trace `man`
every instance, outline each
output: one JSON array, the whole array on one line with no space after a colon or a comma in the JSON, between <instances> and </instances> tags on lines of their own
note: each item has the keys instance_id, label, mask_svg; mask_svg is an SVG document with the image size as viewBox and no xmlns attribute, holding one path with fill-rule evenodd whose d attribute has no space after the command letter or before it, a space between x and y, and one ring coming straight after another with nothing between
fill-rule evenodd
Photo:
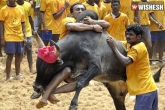
<instances>
[{"instance_id":1,"label":"man","mask_svg":"<svg viewBox=\"0 0 165 110\"><path fill-rule=\"evenodd\" d=\"M123 13L119 11L120 7L120 1L118 0L112 0L111 3L112 12L109 14L105 16L104 20L110 23L111 26L107 29L107 32L111 35L116 39L121 41L124 40L125 40L125 32L126 28L129 24L129 20L126 14Z\"/></svg>"},{"instance_id":2,"label":"man","mask_svg":"<svg viewBox=\"0 0 165 110\"><path fill-rule=\"evenodd\" d=\"M113 51L116 55L116 56L121 63L122 64L126 66L126 73L127 77L126 84L127 82L128 91L130 95L136 95L136 99L135 103L134 110L157 110L158 104L158 96L156 84L152 76L150 65L149 58L146 46L145 45L142 41L142 37L143 29L140 25L136 24L131 24L133 25L129 25L126 29L126 38L127 42L123 42L123 43L126 47L127 51L127 56L122 55L119 51L114 42L113 38L110 35L109 38L107 40Z\"/></svg>"},{"instance_id":3,"label":"man","mask_svg":"<svg viewBox=\"0 0 165 110\"><path fill-rule=\"evenodd\" d=\"M109 27L109 23L104 21L105 20L93 20L88 17L84 19L84 22L83 20L84 23L73 23L75 22L77 17L82 11L86 10L86 8L83 4L79 3L76 3L72 5L70 9L70 13L72 14L72 17L68 17L62 20L62 32L59 39L60 40L65 37L65 36L70 30L79 31L91 30L95 30L97 32L101 32L103 27L105 29ZM85 22L87 24L84 24Z\"/></svg>"},{"instance_id":4,"label":"man","mask_svg":"<svg viewBox=\"0 0 165 110\"><path fill-rule=\"evenodd\" d=\"M31 15L32 17L31 10L31 4L30 3L23 0L17 0L17 3L24 8L26 20L25 22L26 30L27 43L25 47L25 53L27 54L27 58L30 72L33 72L32 65L33 63L32 60L33 62L32 57L32 28L34 32L33 23L33 21Z\"/></svg>"},{"instance_id":5,"label":"man","mask_svg":"<svg viewBox=\"0 0 165 110\"><path fill-rule=\"evenodd\" d=\"M55 76L47 87L46 90L38 104L35 106L38 108L40 108L47 105L47 101L48 99L51 103L55 104L54 103L60 102L59 101L54 95L54 91L59 84L64 80L68 82L72 82L72 83L68 85L70 86L67 85L65 89L61 88L58 92L65 91L65 90L67 87L67 91L66 92L74 91L76 86L76 82L73 82L75 80L68 77L71 75L71 71L70 67L65 67L62 71ZM86 23L90 22L88 23L93 23L97 24L96 27L93 28L93 24L92 26L88 24L78 23L70 22L66 23L66 27L64 24L64 27L69 28L67 29L78 31L93 30L97 32L101 32L102 30L102 29L99 24L103 23L102 24L103 28L107 28L109 25L109 23L108 23L103 20L98 20L97 22L98 16L95 12L91 11L96 15L95 17L97 18L93 18L96 20L89 19L91 18L86 18L84 22ZM77 18L78 15L84 10L85 10L85 6L83 4L79 3L76 3L72 5L70 9L71 12L74 17ZM83 13L85 13L85 14L89 12L87 11ZM64 33L63 35L65 36ZM61 38L63 38L62 36ZM80 27L81 26L83 27Z\"/></svg>"},{"instance_id":6,"label":"man","mask_svg":"<svg viewBox=\"0 0 165 110\"><path fill-rule=\"evenodd\" d=\"M6 80L13 79L13 77L10 77L10 73L12 60L15 55L15 61L16 77L17 79L22 78L24 77L20 75L20 64L22 57L23 50L24 44L24 40L26 43L26 38L25 21L25 14L23 8L17 5L16 4L16 0L8 0L8 4L1 9L0 14L0 31L1 45L4 46L5 46L5 53L7 54L6 67Z\"/></svg>"}]
</instances>

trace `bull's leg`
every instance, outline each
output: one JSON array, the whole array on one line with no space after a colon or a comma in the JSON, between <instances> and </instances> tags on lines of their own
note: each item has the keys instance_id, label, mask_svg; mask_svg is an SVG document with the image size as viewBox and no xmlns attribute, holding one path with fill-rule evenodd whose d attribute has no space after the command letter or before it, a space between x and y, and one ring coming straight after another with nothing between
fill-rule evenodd
<instances>
[{"instance_id":1,"label":"bull's leg","mask_svg":"<svg viewBox=\"0 0 165 110\"><path fill-rule=\"evenodd\" d=\"M126 82L125 82L121 80L120 81L114 82L104 83L104 84L108 90L112 97L113 98L116 109L117 110L126 110L125 105L125 97L127 93L127 89Z\"/></svg>"},{"instance_id":2,"label":"bull's leg","mask_svg":"<svg viewBox=\"0 0 165 110\"><path fill-rule=\"evenodd\" d=\"M100 69L95 65L91 65L87 71L78 81L76 85L76 91L74 97L71 102L69 110L77 110L78 97L80 92L85 85L98 74L100 73Z\"/></svg>"}]
</instances>

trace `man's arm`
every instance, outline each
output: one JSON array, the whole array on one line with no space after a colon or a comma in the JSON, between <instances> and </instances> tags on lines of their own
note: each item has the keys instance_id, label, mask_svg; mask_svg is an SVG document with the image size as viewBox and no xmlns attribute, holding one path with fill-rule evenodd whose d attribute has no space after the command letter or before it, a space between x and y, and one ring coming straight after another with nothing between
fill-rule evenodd
<instances>
[{"instance_id":1,"label":"man's arm","mask_svg":"<svg viewBox=\"0 0 165 110\"><path fill-rule=\"evenodd\" d=\"M116 56L119 60L122 65L126 66L132 63L134 61L129 57L127 57L121 54L116 45L113 38L109 36L107 40L108 44L112 47L111 48L115 54Z\"/></svg>"},{"instance_id":2,"label":"man's arm","mask_svg":"<svg viewBox=\"0 0 165 110\"><path fill-rule=\"evenodd\" d=\"M103 29L107 29L110 25L109 23L104 20L94 20L89 17L85 17L87 18L84 18L83 23L86 24L93 25L97 24L101 26Z\"/></svg>"},{"instance_id":3,"label":"man's arm","mask_svg":"<svg viewBox=\"0 0 165 110\"><path fill-rule=\"evenodd\" d=\"M80 23L67 23L66 26L67 29L70 30L76 31L80 31L93 30L97 32L102 32L102 27L101 26L96 24L97 25L91 25Z\"/></svg>"},{"instance_id":4,"label":"man's arm","mask_svg":"<svg viewBox=\"0 0 165 110\"><path fill-rule=\"evenodd\" d=\"M163 25L158 21L154 14L154 12L152 12L149 14L149 18L151 22L155 23L158 27L159 29L163 29Z\"/></svg>"},{"instance_id":5,"label":"man's arm","mask_svg":"<svg viewBox=\"0 0 165 110\"><path fill-rule=\"evenodd\" d=\"M0 38L4 38L4 21L0 21Z\"/></svg>"},{"instance_id":6,"label":"man's arm","mask_svg":"<svg viewBox=\"0 0 165 110\"><path fill-rule=\"evenodd\" d=\"M69 5L68 1L67 3L66 1L65 4L63 8L58 12L54 14L53 15L54 19L56 19L60 16L62 15L62 14Z\"/></svg>"}]
</instances>

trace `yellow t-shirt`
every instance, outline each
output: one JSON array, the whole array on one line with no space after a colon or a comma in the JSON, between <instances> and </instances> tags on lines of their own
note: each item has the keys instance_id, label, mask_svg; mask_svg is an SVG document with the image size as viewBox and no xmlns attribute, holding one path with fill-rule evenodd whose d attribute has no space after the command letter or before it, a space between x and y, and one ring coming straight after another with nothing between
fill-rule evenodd
<instances>
[{"instance_id":1,"label":"yellow t-shirt","mask_svg":"<svg viewBox=\"0 0 165 110\"><path fill-rule=\"evenodd\" d=\"M66 10L67 12L67 16L71 16L70 11L70 7L75 3L80 1L78 0L65 0L69 2L69 5Z\"/></svg>"},{"instance_id":2,"label":"yellow t-shirt","mask_svg":"<svg viewBox=\"0 0 165 110\"><path fill-rule=\"evenodd\" d=\"M58 18L54 20L54 22L53 27L54 25L53 33L58 34L60 34L62 30L61 31L62 26L61 23L63 19L67 17L66 9ZM65 0L55 0L55 4L54 2L55 6L54 4L55 13L59 12L64 6Z\"/></svg>"},{"instance_id":3,"label":"yellow t-shirt","mask_svg":"<svg viewBox=\"0 0 165 110\"><path fill-rule=\"evenodd\" d=\"M24 9L20 6L16 5L16 7L8 7L7 5L5 6L2 8L1 7L0 14L0 20L3 21L4 21L4 30L5 28L4 35L4 40L8 42L19 42L23 41L24 37L22 30L22 27L21 22L25 22L25 18Z\"/></svg>"},{"instance_id":4,"label":"yellow t-shirt","mask_svg":"<svg viewBox=\"0 0 165 110\"><path fill-rule=\"evenodd\" d=\"M95 3L94 6L89 5L87 2L82 3L86 6L86 10L91 10L97 13L99 17L99 10L97 5Z\"/></svg>"},{"instance_id":5,"label":"yellow t-shirt","mask_svg":"<svg viewBox=\"0 0 165 110\"><path fill-rule=\"evenodd\" d=\"M106 11L106 7L104 5L100 4L99 11L99 19L105 19L103 18L107 15Z\"/></svg>"},{"instance_id":6,"label":"yellow t-shirt","mask_svg":"<svg viewBox=\"0 0 165 110\"><path fill-rule=\"evenodd\" d=\"M54 19L53 14L55 14L54 1L52 0L41 0L40 5L40 11L44 11L44 18L46 26L47 26L48 30L52 30L52 34L55 34L53 30L54 30L54 24L55 26L54 22Z\"/></svg>"},{"instance_id":7,"label":"yellow t-shirt","mask_svg":"<svg viewBox=\"0 0 165 110\"><path fill-rule=\"evenodd\" d=\"M31 37L32 36L32 32L31 25L29 21L29 16L33 15L31 13L31 8L32 8L30 3L25 1L24 0L24 4L19 6L22 6L24 8L26 20L25 22L26 30L26 37Z\"/></svg>"},{"instance_id":8,"label":"yellow t-shirt","mask_svg":"<svg viewBox=\"0 0 165 110\"><path fill-rule=\"evenodd\" d=\"M124 13L128 16L130 23L130 24L134 24L135 23L134 20L134 11L131 10L131 4L132 0L127 0L127 2L124 0L120 0L120 12Z\"/></svg>"},{"instance_id":9,"label":"yellow t-shirt","mask_svg":"<svg viewBox=\"0 0 165 110\"><path fill-rule=\"evenodd\" d=\"M106 13L105 11L106 15L111 13L109 12L112 12L111 5L111 3L107 3L101 2L101 5L104 5L106 8Z\"/></svg>"},{"instance_id":10,"label":"yellow t-shirt","mask_svg":"<svg viewBox=\"0 0 165 110\"><path fill-rule=\"evenodd\" d=\"M128 91L130 95L136 95L143 94L149 92L155 91L157 89L156 85L152 76L150 67L149 58L146 46L144 46L146 45L142 42L135 45L130 48L131 47L126 47L127 49L127 56L131 58L133 61L133 63L129 64L126 68L126 73L127 77L126 84L127 82ZM123 42L124 44L127 42Z\"/></svg>"},{"instance_id":11,"label":"yellow t-shirt","mask_svg":"<svg viewBox=\"0 0 165 110\"><path fill-rule=\"evenodd\" d=\"M85 0L79 0L79 2L83 3L87 1Z\"/></svg>"},{"instance_id":12,"label":"yellow t-shirt","mask_svg":"<svg viewBox=\"0 0 165 110\"><path fill-rule=\"evenodd\" d=\"M69 30L67 30L66 25L68 23L74 23L76 21L75 18L71 17L66 17L68 18L64 18L62 21L62 26L61 30L62 30L60 35L59 40L63 39L69 32Z\"/></svg>"},{"instance_id":13,"label":"yellow t-shirt","mask_svg":"<svg viewBox=\"0 0 165 110\"><path fill-rule=\"evenodd\" d=\"M160 31L165 30L165 7L163 11L154 11L154 14L157 20L162 24L164 28L163 29L159 29L156 24L151 21L150 24L150 31ZM165 1L163 0L158 0L160 1L164 1L164 7L165 5ZM158 1L156 0L151 0L154 1Z\"/></svg>"},{"instance_id":14,"label":"yellow t-shirt","mask_svg":"<svg viewBox=\"0 0 165 110\"><path fill-rule=\"evenodd\" d=\"M6 0L0 0L0 9L4 6L6 5Z\"/></svg>"},{"instance_id":15,"label":"yellow t-shirt","mask_svg":"<svg viewBox=\"0 0 165 110\"><path fill-rule=\"evenodd\" d=\"M116 18L112 17L112 13L107 15L106 15L104 19L106 21L110 23L110 26L107 30L107 31L110 35L116 39L121 41L126 40L125 35L126 28L129 24L129 20L126 14L122 13L121 13L119 17Z\"/></svg>"}]
</instances>

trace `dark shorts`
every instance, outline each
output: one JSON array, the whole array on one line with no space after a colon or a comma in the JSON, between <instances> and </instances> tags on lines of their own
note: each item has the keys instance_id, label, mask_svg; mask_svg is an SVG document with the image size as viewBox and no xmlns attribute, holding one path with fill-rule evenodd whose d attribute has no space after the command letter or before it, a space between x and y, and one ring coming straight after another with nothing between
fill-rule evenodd
<instances>
[{"instance_id":1,"label":"dark shorts","mask_svg":"<svg viewBox=\"0 0 165 110\"><path fill-rule=\"evenodd\" d=\"M139 95L136 96L136 101L135 105L134 110L158 110L158 95L157 90L152 92L151 92Z\"/></svg>"},{"instance_id":2,"label":"dark shorts","mask_svg":"<svg viewBox=\"0 0 165 110\"><path fill-rule=\"evenodd\" d=\"M152 31L151 34L152 41L156 41L161 40L165 41L165 31Z\"/></svg>"},{"instance_id":3,"label":"dark shorts","mask_svg":"<svg viewBox=\"0 0 165 110\"><path fill-rule=\"evenodd\" d=\"M48 41L52 39L52 31L50 29L47 33L44 31L42 31L42 38L41 36L42 40L48 40Z\"/></svg>"},{"instance_id":4,"label":"dark shorts","mask_svg":"<svg viewBox=\"0 0 165 110\"><path fill-rule=\"evenodd\" d=\"M58 42L60 34L53 34L52 40L55 42Z\"/></svg>"},{"instance_id":5,"label":"dark shorts","mask_svg":"<svg viewBox=\"0 0 165 110\"><path fill-rule=\"evenodd\" d=\"M14 54L17 53L15 54L20 54L24 52L24 43L22 42L5 42L5 53L9 54L7 53Z\"/></svg>"},{"instance_id":6,"label":"dark shorts","mask_svg":"<svg viewBox=\"0 0 165 110\"><path fill-rule=\"evenodd\" d=\"M150 31L149 26L142 26L143 32L142 37L144 38L148 37L146 38L151 38L151 34Z\"/></svg>"}]
</instances>

